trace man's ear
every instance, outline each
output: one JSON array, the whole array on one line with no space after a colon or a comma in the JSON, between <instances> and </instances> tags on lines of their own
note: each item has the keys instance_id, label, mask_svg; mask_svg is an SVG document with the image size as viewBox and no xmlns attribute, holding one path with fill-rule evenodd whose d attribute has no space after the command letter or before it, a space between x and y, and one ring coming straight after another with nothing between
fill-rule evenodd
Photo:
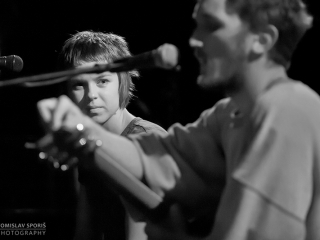
<instances>
[{"instance_id":1,"label":"man's ear","mask_svg":"<svg viewBox=\"0 0 320 240\"><path fill-rule=\"evenodd\" d=\"M268 25L262 29L258 30L260 31L256 33L256 37L254 41L252 46L252 50L254 53L259 55L264 53L265 52L269 52L274 46L278 40L279 34L278 29L273 25Z\"/></svg>"}]
</instances>

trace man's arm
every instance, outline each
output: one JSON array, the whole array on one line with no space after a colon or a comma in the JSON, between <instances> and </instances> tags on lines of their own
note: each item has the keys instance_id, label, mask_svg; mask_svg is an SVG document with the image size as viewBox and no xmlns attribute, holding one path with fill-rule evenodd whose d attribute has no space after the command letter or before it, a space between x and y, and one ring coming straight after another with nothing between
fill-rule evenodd
<instances>
[{"instance_id":1,"label":"man's arm","mask_svg":"<svg viewBox=\"0 0 320 240\"><path fill-rule=\"evenodd\" d=\"M225 168L214 138L212 138L212 128L208 125L211 121L208 119L201 120L187 128L180 127L172 132L173 136L160 137L162 136L152 134L145 137L140 136L143 140L145 144L141 145L141 141L134 143L123 137L108 132L85 115L66 97L61 97L58 99L50 99L41 101L38 105L41 115L49 132L54 132L61 129L69 133L73 136L77 130L76 126L80 123L85 127L81 134L89 139L88 135L102 142L102 146L98 147L97 152L103 151L107 157L119 164L136 178L145 180L151 189L162 197L168 197L171 201L179 203L185 209L183 214L188 214L185 219L202 217L204 215L213 214L211 209L215 209L217 197L222 190L212 186L215 182L210 181L216 178L216 174ZM106 170L102 161L97 161L97 158L83 158L80 163L91 170L95 170L102 175ZM71 138L62 138L63 144L63 149L67 145L71 147L70 153L86 149L81 146L79 139ZM214 161L207 161L208 157L216 160ZM148 178L145 177L148 172ZM155 185L153 180L156 180ZM197 170L193 169L194 166Z\"/></svg>"},{"instance_id":2,"label":"man's arm","mask_svg":"<svg viewBox=\"0 0 320 240\"><path fill-rule=\"evenodd\" d=\"M90 119L88 117L83 123L89 134L98 140L102 141L102 146L100 147L101 151L105 154L111 159L118 163L137 178L141 179L143 175L143 171L142 166L138 152L136 148L132 142L126 138L112 133L107 131L97 124ZM103 171L103 167L100 165L98 161L92 161L93 167Z\"/></svg>"}]
</instances>

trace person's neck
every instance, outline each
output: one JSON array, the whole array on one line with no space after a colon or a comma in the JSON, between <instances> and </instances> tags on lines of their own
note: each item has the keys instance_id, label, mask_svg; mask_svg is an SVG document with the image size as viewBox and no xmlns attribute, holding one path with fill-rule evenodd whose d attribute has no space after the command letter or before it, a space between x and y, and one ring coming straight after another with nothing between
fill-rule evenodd
<instances>
[{"instance_id":1,"label":"person's neck","mask_svg":"<svg viewBox=\"0 0 320 240\"><path fill-rule=\"evenodd\" d=\"M240 89L239 89L230 95L240 110L247 111L247 109L250 109L256 100L268 87L273 81L279 81L280 79L287 78L286 70L283 66L274 64L273 65L253 64L247 68L247 70L243 76L240 76L243 78L241 82L243 83Z\"/></svg>"},{"instance_id":2,"label":"person's neck","mask_svg":"<svg viewBox=\"0 0 320 240\"><path fill-rule=\"evenodd\" d=\"M128 112L126 108L122 109L118 109L116 113L106 122L103 125L104 128L109 131L116 134L120 135L127 126L135 117L135 116Z\"/></svg>"}]
</instances>

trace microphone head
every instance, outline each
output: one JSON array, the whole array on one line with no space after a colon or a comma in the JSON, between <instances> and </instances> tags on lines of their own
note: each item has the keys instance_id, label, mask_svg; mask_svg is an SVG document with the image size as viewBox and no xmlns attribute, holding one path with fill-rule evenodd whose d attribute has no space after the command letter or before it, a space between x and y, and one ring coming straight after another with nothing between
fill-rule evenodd
<instances>
[{"instance_id":1,"label":"microphone head","mask_svg":"<svg viewBox=\"0 0 320 240\"><path fill-rule=\"evenodd\" d=\"M179 56L179 52L176 46L175 46L171 44L165 43L157 48L156 51L155 58L155 62L156 66L162 68L167 69L171 69L177 66L178 64Z\"/></svg>"},{"instance_id":2,"label":"microphone head","mask_svg":"<svg viewBox=\"0 0 320 240\"><path fill-rule=\"evenodd\" d=\"M11 55L9 56L4 56L0 57L0 69L5 69L16 72L20 72L23 68L23 61L19 56L15 55Z\"/></svg>"}]
</instances>

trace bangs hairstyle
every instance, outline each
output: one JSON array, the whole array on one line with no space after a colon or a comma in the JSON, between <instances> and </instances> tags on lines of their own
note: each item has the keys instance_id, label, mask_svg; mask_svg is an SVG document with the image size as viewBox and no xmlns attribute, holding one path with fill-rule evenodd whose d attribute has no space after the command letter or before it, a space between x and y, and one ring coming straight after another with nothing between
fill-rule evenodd
<instances>
[{"instance_id":1,"label":"bangs hairstyle","mask_svg":"<svg viewBox=\"0 0 320 240\"><path fill-rule=\"evenodd\" d=\"M131 56L127 43L123 37L110 33L87 31L79 32L73 35L67 40L65 42L58 60L58 67L64 69L68 69L76 67L87 62L105 62L109 63L120 58ZM139 73L136 71L131 71L127 72L122 72L118 73L119 83L119 105L121 109L125 108L133 97L134 85L132 81L132 77L139 77Z\"/></svg>"},{"instance_id":2,"label":"bangs hairstyle","mask_svg":"<svg viewBox=\"0 0 320 240\"><path fill-rule=\"evenodd\" d=\"M278 40L270 53L270 58L275 62L282 65L287 68L289 68L292 55L298 43L306 32L312 25L313 18L308 13L305 4L300 0L227 0L227 4L228 11L239 14L240 18L249 24L253 32L258 30L268 25L273 25L278 29L279 35Z\"/></svg>"}]
</instances>

